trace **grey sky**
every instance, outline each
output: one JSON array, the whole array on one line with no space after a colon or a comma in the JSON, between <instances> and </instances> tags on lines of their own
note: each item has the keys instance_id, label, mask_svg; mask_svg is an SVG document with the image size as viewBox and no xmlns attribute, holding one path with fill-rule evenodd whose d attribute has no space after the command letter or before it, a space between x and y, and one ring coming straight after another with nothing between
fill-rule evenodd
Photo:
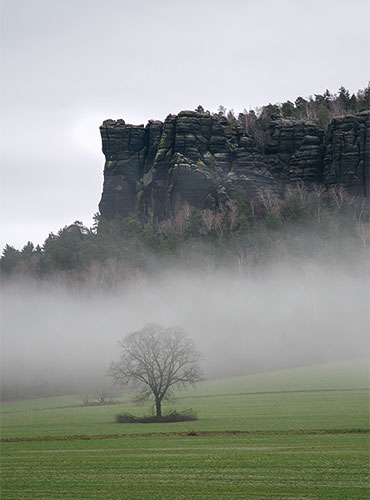
<instances>
[{"instance_id":1,"label":"grey sky","mask_svg":"<svg viewBox=\"0 0 370 500\"><path fill-rule=\"evenodd\" d=\"M105 118L124 118L127 122L144 123L149 119L164 119L167 114L194 108L199 104L215 112L220 104L235 111L321 92L328 88L335 92L342 84L353 92L365 87L369 79L369 4L367 0L274 0L97 0L1 0L1 48L2 86L1 90L2 140L1 182L2 196L0 248L7 243L20 247L29 240L41 244L48 233L79 219L89 226L100 199L104 159L102 155L98 127Z\"/></svg>"}]
</instances>

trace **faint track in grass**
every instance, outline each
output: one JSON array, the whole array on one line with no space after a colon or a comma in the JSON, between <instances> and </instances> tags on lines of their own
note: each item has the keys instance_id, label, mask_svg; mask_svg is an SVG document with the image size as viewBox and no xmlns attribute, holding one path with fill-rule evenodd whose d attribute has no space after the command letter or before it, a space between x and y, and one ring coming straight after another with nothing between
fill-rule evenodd
<instances>
[{"instance_id":1,"label":"faint track in grass","mask_svg":"<svg viewBox=\"0 0 370 500\"><path fill-rule=\"evenodd\" d=\"M171 432L154 432L142 433L122 434L80 435L58 436L45 436L23 437L1 438L0 442L30 442L53 441L91 440L113 439L126 438L151 437L174 437L197 436L248 435L324 435L347 434L370 434L370 429L358 428L353 429L313 429L279 430L267 430L245 431L241 430L209 431Z\"/></svg>"},{"instance_id":2,"label":"faint track in grass","mask_svg":"<svg viewBox=\"0 0 370 500\"><path fill-rule=\"evenodd\" d=\"M18 413L33 412L42 411L59 410L63 409L84 408L91 408L102 407L113 406L117 405L130 404L132 401L115 401L108 403L100 404L96 403L88 404L73 404L60 406L40 408L32 408L20 410L8 410L0 411L0 414L11 414Z\"/></svg>"},{"instance_id":3,"label":"faint track in grass","mask_svg":"<svg viewBox=\"0 0 370 500\"><path fill-rule=\"evenodd\" d=\"M200 395L182 396L177 397L178 400L187 399L215 398L222 397L237 397L242 396L265 395L284 394L307 393L338 392L345 392L364 391L369 392L369 388L344 388L334 389L329 388L325 389L300 389L292 390L270 391L247 392L233 393L209 394ZM102 404L94 403L86 405L84 404L77 404L60 406L56 407L36 408L12 411L8 410L0 411L0 414L8 414L29 412L44 411L78 408L83 408L100 407L129 404L132 404L132 401L126 401L116 401Z\"/></svg>"},{"instance_id":4,"label":"faint track in grass","mask_svg":"<svg viewBox=\"0 0 370 500\"><path fill-rule=\"evenodd\" d=\"M187 397L184 397L184 399L202 398L223 397L243 396L260 395L286 394L303 393L310 393L333 392L342 392L365 391L369 392L369 388L345 388L333 389L328 388L324 389L302 389L292 390L270 391L247 392L235 393L215 394L199 395L195 395Z\"/></svg>"}]
</instances>

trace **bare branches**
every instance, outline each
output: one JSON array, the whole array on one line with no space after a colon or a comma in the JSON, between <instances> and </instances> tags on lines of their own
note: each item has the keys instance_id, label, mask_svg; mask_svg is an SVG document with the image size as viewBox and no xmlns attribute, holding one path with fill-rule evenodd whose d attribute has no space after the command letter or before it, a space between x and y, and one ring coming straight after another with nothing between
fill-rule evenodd
<instances>
[{"instance_id":1,"label":"bare branches","mask_svg":"<svg viewBox=\"0 0 370 500\"><path fill-rule=\"evenodd\" d=\"M258 192L258 198L266 210L267 213L273 213L277 215L280 215L281 201L278 197L269 187L265 189Z\"/></svg>"},{"instance_id":2,"label":"bare branches","mask_svg":"<svg viewBox=\"0 0 370 500\"><path fill-rule=\"evenodd\" d=\"M236 227L238 219L238 209L237 205L235 201L230 199L226 202L226 206L228 210L228 215L230 223L230 228L232 231Z\"/></svg>"},{"instance_id":3,"label":"bare branches","mask_svg":"<svg viewBox=\"0 0 370 500\"><path fill-rule=\"evenodd\" d=\"M340 209L345 201L347 200L348 196L347 192L343 185L334 185L330 187L328 192L329 196L335 205L337 209Z\"/></svg>"},{"instance_id":4,"label":"bare branches","mask_svg":"<svg viewBox=\"0 0 370 500\"><path fill-rule=\"evenodd\" d=\"M173 232L179 236L183 236L188 225L190 213L190 207L188 203L184 203L180 209L176 212L175 216L169 219L163 221L159 224L158 228L158 232L165 235Z\"/></svg>"},{"instance_id":5,"label":"bare branches","mask_svg":"<svg viewBox=\"0 0 370 500\"><path fill-rule=\"evenodd\" d=\"M108 388L103 386L98 386L96 392L95 397L97 400L99 404L105 404L110 401L111 401L111 394Z\"/></svg>"},{"instance_id":6,"label":"bare branches","mask_svg":"<svg viewBox=\"0 0 370 500\"><path fill-rule=\"evenodd\" d=\"M369 245L370 237L370 224L367 222L358 221L356 224L356 232L362 243L364 249L365 251L368 245Z\"/></svg>"},{"instance_id":7,"label":"bare branches","mask_svg":"<svg viewBox=\"0 0 370 500\"><path fill-rule=\"evenodd\" d=\"M176 326L168 328L155 324L148 324L142 330L129 334L119 343L121 350L120 362L111 364L109 375L113 377L113 382L126 384L136 392L135 401L141 402L153 397L155 401L157 416L161 416L161 406L162 400L171 397L171 389L175 387L181 387L195 384L203 379L199 364L201 357L192 340L186 336L182 328Z\"/></svg>"},{"instance_id":8,"label":"bare branches","mask_svg":"<svg viewBox=\"0 0 370 500\"><path fill-rule=\"evenodd\" d=\"M316 209L316 215L317 221L320 225L321 219L321 201L326 191L325 185L317 183L313 183L312 186L312 194L315 201Z\"/></svg>"}]
</instances>

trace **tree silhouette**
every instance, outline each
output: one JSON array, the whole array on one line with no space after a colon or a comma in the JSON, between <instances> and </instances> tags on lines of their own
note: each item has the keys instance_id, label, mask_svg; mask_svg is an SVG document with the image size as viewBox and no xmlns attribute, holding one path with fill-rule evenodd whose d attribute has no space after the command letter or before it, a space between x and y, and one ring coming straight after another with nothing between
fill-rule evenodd
<instances>
[{"instance_id":1,"label":"tree silhouette","mask_svg":"<svg viewBox=\"0 0 370 500\"><path fill-rule=\"evenodd\" d=\"M142 402L154 398L157 418L162 416L162 400L173 398L173 389L195 384L203 379L199 363L201 356L197 350L194 343L185 333L183 329L177 326L166 328L160 325L152 323L145 326L142 330L134 332L126 336L119 344L121 351L120 361L112 364L108 373L112 376L114 383L126 384L136 392L135 402Z\"/></svg>"}]
</instances>

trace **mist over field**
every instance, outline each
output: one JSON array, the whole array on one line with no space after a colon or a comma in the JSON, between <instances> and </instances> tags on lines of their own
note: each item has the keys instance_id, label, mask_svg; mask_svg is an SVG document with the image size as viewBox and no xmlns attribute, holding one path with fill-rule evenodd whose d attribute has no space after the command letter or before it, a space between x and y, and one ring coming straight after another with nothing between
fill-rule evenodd
<instances>
[{"instance_id":1,"label":"mist over field","mask_svg":"<svg viewBox=\"0 0 370 500\"><path fill-rule=\"evenodd\" d=\"M246 374L261 371L345 359L365 358L368 354L369 319L368 315L369 293L367 276L334 266L328 268L303 261L292 265L274 264L248 275L226 271L213 273L184 271L174 268L159 276L135 281L118 289L103 292L97 287L76 290L49 282L14 282L2 285L2 336L1 355L3 398L28 395L94 391L99 384L111 382L105 375L110 363L118 359L117 342L130 332L141 329L147 322L156 322L168 326L176 324L184 328L203 354L203 368L207 378Z\"/></svg>"}]
</instances>

